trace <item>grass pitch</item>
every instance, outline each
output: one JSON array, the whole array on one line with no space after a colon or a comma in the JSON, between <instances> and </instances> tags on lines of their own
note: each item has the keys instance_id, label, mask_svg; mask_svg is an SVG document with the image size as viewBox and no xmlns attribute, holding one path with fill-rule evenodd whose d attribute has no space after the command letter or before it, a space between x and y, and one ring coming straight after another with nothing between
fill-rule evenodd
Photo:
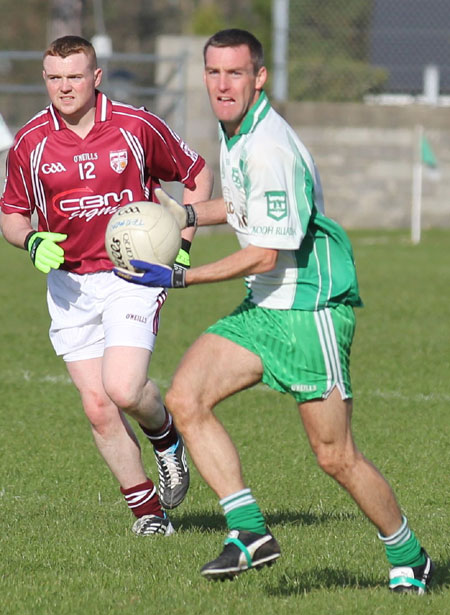
<instances>
[{"instance_id":1,"label":"grass pitch","mask_svg":"<svg viewBox=\"0 0 450 615\"><path fill-rule=\"evenodd\" d=\"M449 614L449 465L450 349L449 338L450 270L448 257L450 230L425 231L421 245L411 246L405 232L360 232L351 234L365 308L357 311L357 331L352 357L355 438L360 448L387 475L412 526L438 566L431 593L423 597L389 595L387 588L388 565L375 531L344 492L318 469L303 434L293 400L260 385L223 403L217 410L239 448L247 482L252 488L284 553L273 568L245 573L233 582L209 583L199 576L200 567L219 553L227 529L216 499L192 467L192 486L184 504L170 515L178 533L170 537L138 538L131 533L132 518L111 475L95 450L78 395L68 378L63 362L54 356L48 337L48 318L45 301L45 277L32 268L27 254L11 247L0 237L2 325L0 331L0 447L3 455L0 470L0 611L1 615L230 614L236 613L362 615ZM161 329L150 373L165 392L175 367L188 345L214 320L230 311L243 297L242 281L171 291L163 312ZM237 249L234 236L228 233L198 236L193 249L194 263L206 262ZM149 445L142 441L146 465L156 479L156 466Z\"/></svg>"}]
</instances>

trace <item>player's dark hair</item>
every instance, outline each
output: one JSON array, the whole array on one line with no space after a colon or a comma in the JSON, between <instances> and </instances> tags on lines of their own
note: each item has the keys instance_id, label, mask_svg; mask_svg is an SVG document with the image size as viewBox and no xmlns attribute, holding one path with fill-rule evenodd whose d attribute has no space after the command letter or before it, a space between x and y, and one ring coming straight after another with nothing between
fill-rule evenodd
<instances>
[{"instance_id":1,"label":"player's dark hair","mask_svg":"<svg viewBox=\"0 0 450 615\"><path fill-rule=\"evenodd\" d=\"M203 54L205 63L206 65L206 52L209 47L237 47L245 44L249 49L255 73L256 74L264 64L264 54L262 45L258 39L252 34L246 30L234 28L230 29L224 29L211 36L204 45Z\"/></svg>"},{"instance_id":2,"label":"player's dark hair","mask_svg":"<svg viewBox=\"0 0 450 615\"><path fill-rule=\"evenodd\" d=\"M65 58L71 55L79 53L84 53L92 63L93 68L97 68L97 59L95 50L92 44L87 40L79 36L73 35L66 35L55 40L48 46L44 53L43 58L50 56L55 56Z\"/></svg>"}]
</instances>

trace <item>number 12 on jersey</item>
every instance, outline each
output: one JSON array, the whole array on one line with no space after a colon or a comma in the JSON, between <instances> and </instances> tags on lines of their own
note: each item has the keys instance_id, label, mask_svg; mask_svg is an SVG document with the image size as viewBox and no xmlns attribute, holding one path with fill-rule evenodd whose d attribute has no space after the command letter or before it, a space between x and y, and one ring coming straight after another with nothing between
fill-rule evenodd
<instances>
[{"instance_id":1,"label":"number 12 on jersey","mask_svg":"<svg viewBox=\"0 0 450 615\"><path fill-rule=\"evenodd\" d=\"M90 179L94 179L96 178L95 171L95 166L93 162L81 162L79 164L78 163L80 179L83 180Z\"/></svg>"}]
</instances>

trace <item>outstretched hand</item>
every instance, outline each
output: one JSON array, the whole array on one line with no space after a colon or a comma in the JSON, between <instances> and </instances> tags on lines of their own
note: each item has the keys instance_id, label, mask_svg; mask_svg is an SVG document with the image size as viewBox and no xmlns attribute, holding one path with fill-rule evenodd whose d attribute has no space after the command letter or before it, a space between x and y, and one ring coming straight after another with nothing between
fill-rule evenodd
<instances>
[{"instance_id":1,"label":"outstretched hand","mask_svg":"<svg viewBox=\"0 0 450 615\"><path fill-rule=\"evenodd\" d=\"M185 205L181 205L161 188L156 188L155 193L161 205L167 208L175 218L181 230L187 227L194 227L197 223L197 217L193 206L189 204Z\"/></svg>"},{"instance_id":2,"label":"outstretched hand","mask_svg":"<svg viewBox=\"0 0 450 615\"><path fill-rule=\"evenodd\" d=\"M173 268L163 265L154 264L138 260L131 260L130 264L140 271L134 272L119 268L114 268L114 273L119 277L130 282L151 287L182 288L186 286L186 270L182 268Z\"/></svg>"}]
</instances>

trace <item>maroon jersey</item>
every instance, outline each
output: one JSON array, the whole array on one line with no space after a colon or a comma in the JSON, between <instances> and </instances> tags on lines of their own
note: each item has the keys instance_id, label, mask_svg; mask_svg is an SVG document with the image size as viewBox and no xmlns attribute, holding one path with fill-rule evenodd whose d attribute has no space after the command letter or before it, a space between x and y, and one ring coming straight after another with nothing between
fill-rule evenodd
<instances>
[{"instance_id":1,"label":"maroon jersey","mask_svg":"<svg viewBox=\"0 0 450 615\"><path fill-rule=\"evenodd\" d=\"M153 194L160 180L181 182L189 189L195 189L195 178L206 162L196 153L189 149L165 122L145 109L111 101L103 93L97 92L95 124L87 136L83 139L66 127L57 110L51 105L30 120L17 134L8 156L6 183L1 205L4 214L17 213L30 217L33 212L38 213L38 230L66 233L69 237L61 244L65 251L65 261L61 268L78 273L86 273L112 269L113 265L107 255L104 244L106 226L112 214L120 207L135 201L156 200Z\"/></svg>"}]
</instances>

